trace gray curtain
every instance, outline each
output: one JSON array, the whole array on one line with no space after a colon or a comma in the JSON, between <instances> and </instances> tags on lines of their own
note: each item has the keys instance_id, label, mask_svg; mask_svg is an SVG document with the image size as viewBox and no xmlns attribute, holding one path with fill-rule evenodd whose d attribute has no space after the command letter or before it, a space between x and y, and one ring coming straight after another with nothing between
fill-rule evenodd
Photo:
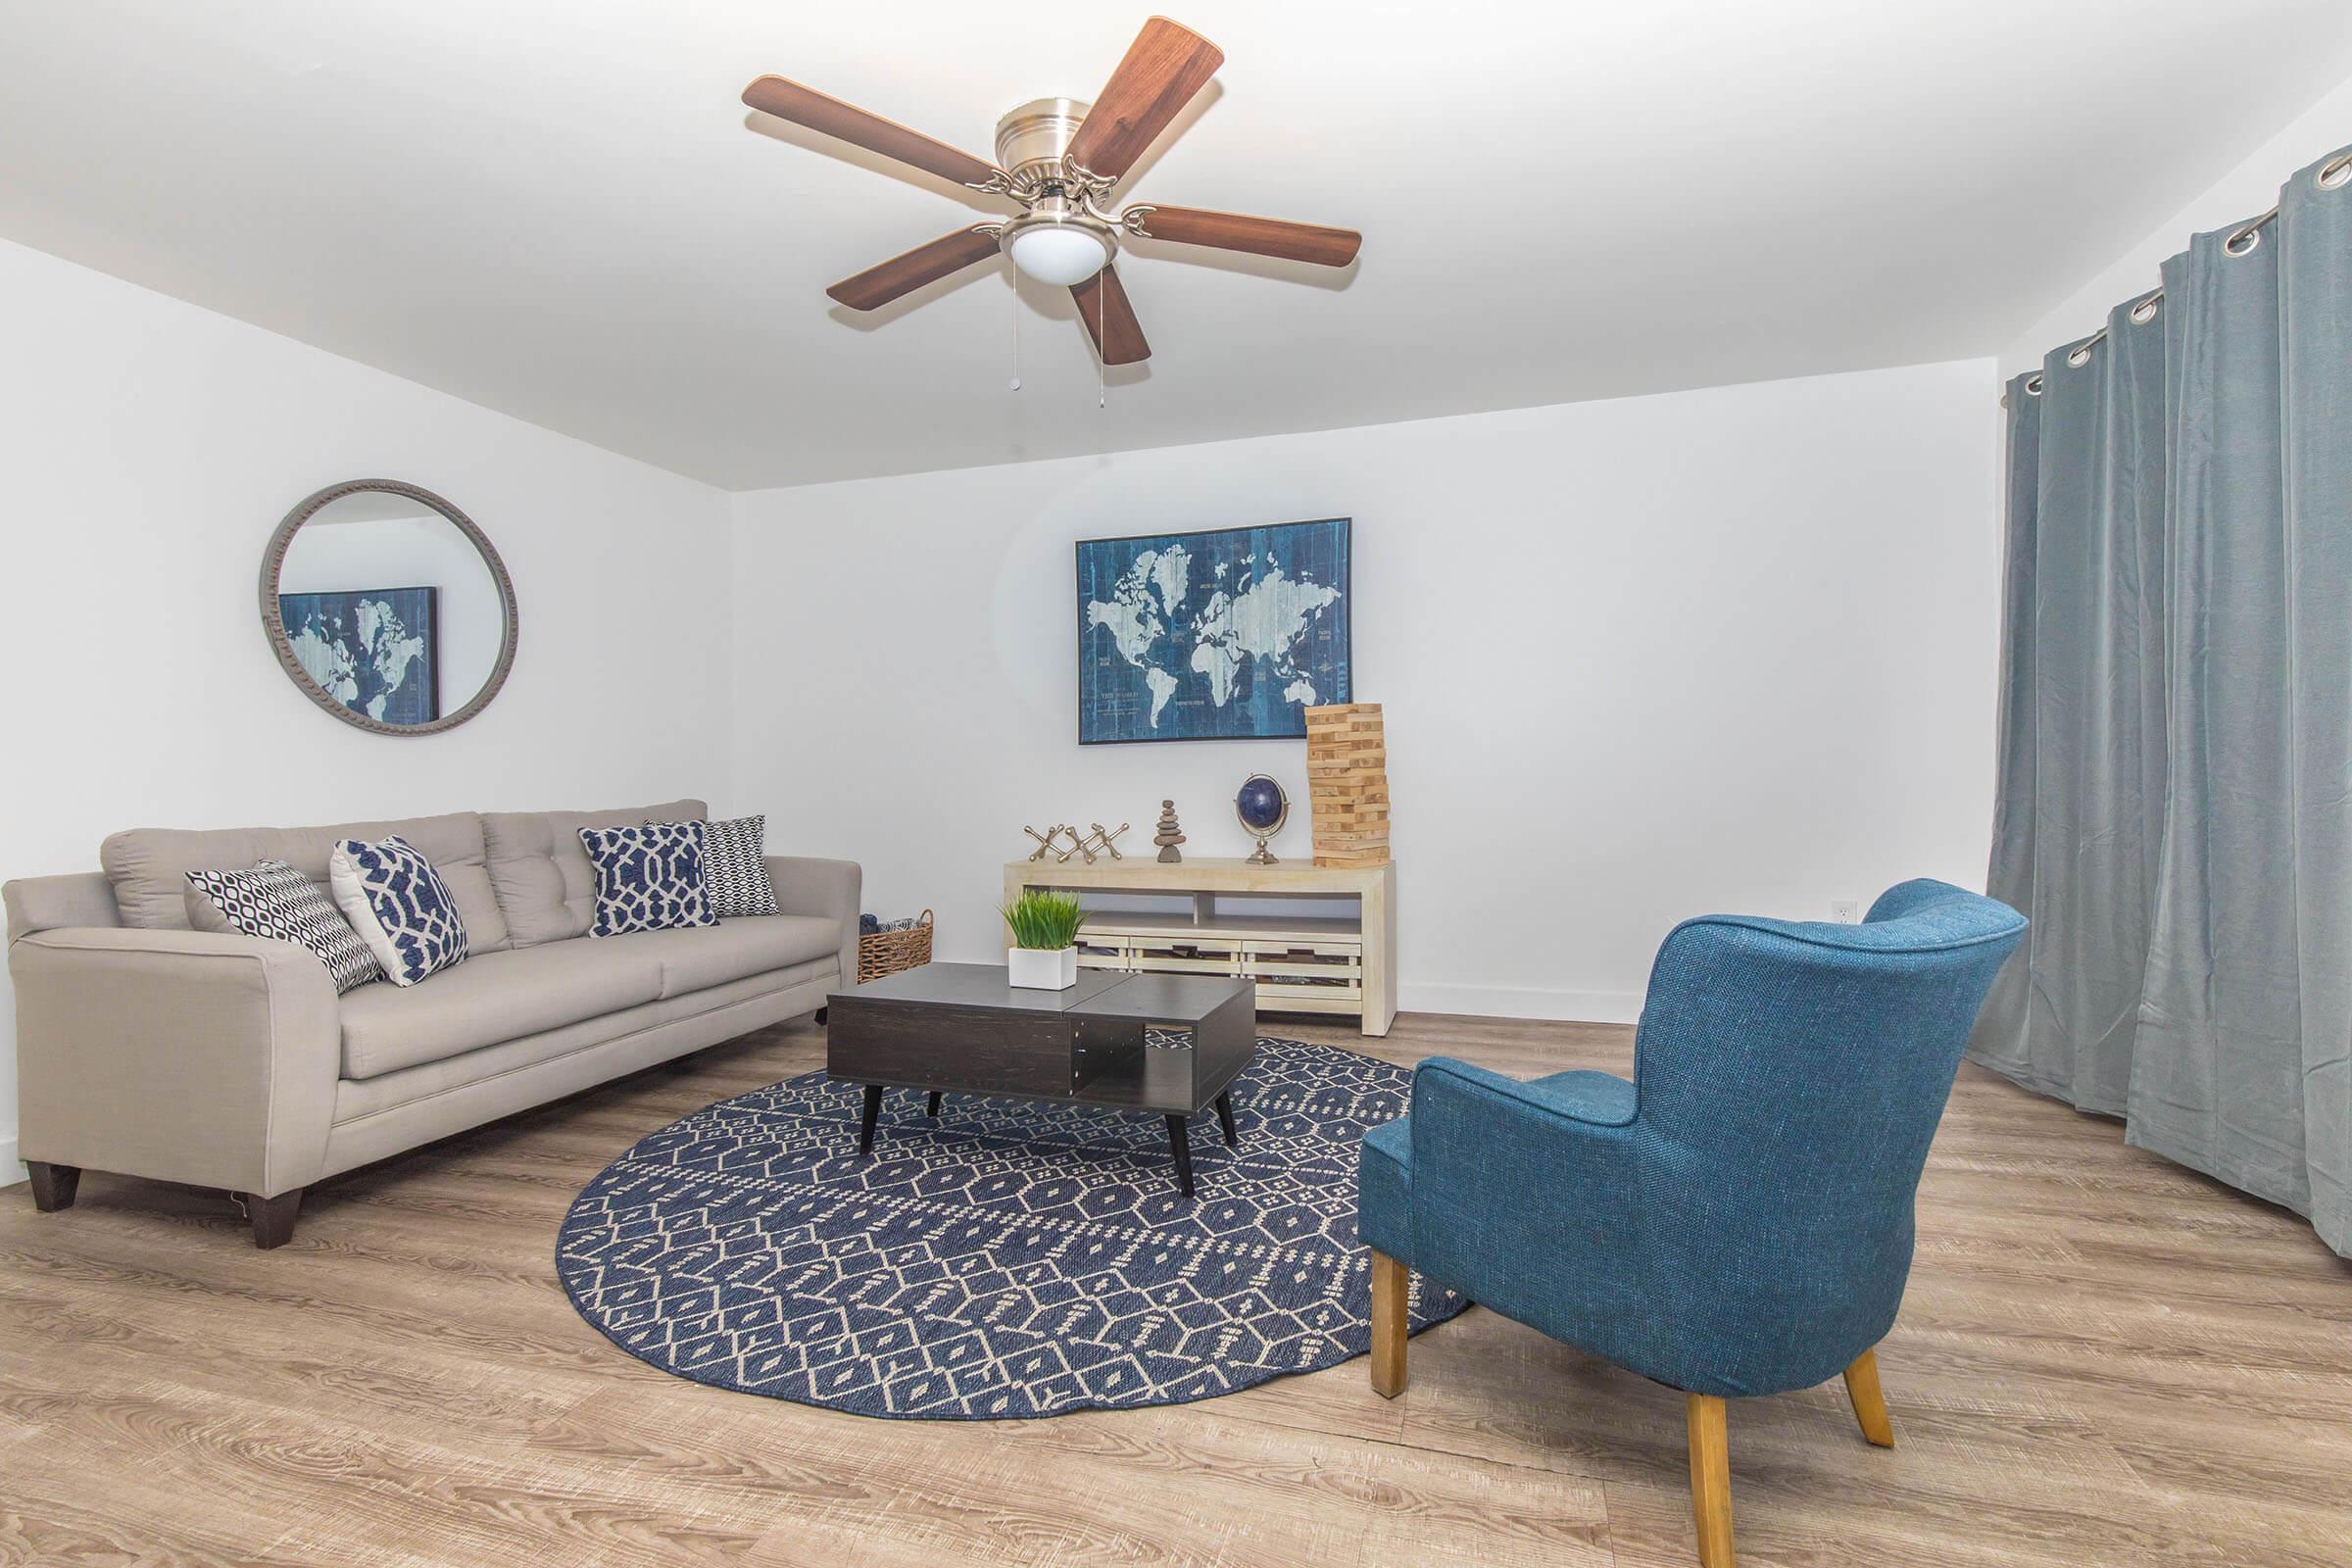
<instances>
[{"instance_id":1,"label":"gray curtain","mask_svg":"<svg viewBox=\"0 0 2352 1568\"><path fill-rule=\"evenodd\" d=\"M2099 336L2059 350L2009 388L2008 531L1998 798L1988 887L2034 921L1984 1011L1970 1055L2024 1085L2126 1121L2128 1140L2308 1216L2330 1248L2352 1256L2352 180L2339 153L2291 178L2274 220L2202 234L2163 268L2162 297L2119 304Z\"/></svg>"}]
</instances>

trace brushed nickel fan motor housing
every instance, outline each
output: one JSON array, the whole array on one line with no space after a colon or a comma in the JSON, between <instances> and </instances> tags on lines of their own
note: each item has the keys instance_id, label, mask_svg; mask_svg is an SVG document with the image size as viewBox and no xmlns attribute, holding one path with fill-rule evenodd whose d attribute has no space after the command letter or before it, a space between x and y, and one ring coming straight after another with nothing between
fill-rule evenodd
<instances>
[{"instance_id":1,"label":"brushed nickel fan motor housing","mask_svg":"<svg viewBox=\"0 0 2352 1568\"><path fill-rule=\"evenodd\" d=\"M1067 148L1092 105L1062 96L1035 99L1001 118L996 134L997 166L1011 177L1011 194L1026 211L1004 222L999 231L1000 248L1008 256L1018 235L1049 226L1083 232L1102 247L1105 265L1117 255L1117 227L1110 215L1098 210L1091 199L1097 188L1107 189L1107 182L1088 183L1072 179L1064 163Z\"/></svg>"},{"instance_id":2,"label":"brushed nickel fan motor housing","mask_svg":"<svg viewBox=\"0 0 2352 1568\"><path fill-rule=\"evenodd\" d=\"M1060 183L1063 172L1062 160L1069 144L1092 106L1086 102L1063 97L1046 97L1026 103L1004 116L998 123L995 142L998 167L1009 173L1017 184L1037 188Z\"/></svg>"}]
</instances>

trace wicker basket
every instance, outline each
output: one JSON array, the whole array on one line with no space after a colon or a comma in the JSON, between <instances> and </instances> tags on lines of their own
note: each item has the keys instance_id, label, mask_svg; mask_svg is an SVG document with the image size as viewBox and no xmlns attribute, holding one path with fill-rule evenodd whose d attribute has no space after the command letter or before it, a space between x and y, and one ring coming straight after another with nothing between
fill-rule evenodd
<instances>
[{"instance_id":1,"label":"wicker basket","mask_svg":"<svg viewBox=\"0 0 2352 1568\"><path fill-rule=\"evenodd\" d=\"M901 971L924 965L931 961L934 912L926 908L912 927L860 934L858 945L858 983L865 984Z\"/></svg>"}]
</instances>

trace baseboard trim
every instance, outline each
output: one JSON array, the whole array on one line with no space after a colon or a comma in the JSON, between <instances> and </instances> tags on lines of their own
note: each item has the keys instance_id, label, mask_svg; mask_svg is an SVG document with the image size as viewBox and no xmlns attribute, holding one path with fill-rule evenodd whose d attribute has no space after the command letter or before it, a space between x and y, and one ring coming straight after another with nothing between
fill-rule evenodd
<instances>
[{"instance_id":1,"label":"baseboard trim","mask_svg":"<svg viewBox=\"0 0 2352 1568\"><path fill-rule=\"evenodd\" d=\"M1403 982L1399 987L1399 1010L1515 1018L1631 1024L1639 1019L1643 997L1636 993L1593 992Z\"/></svg>"},{"instance_id":2,"label":"baseboard trim","mask_svg":"<svg viewBox=\"0 0 2352 1568\"><path fill-rule=\"evenodd\" d=\"M28 1171L18 1158L19 1139L13 1136L0 1140L0 1189L29 1181Z\"/></svg>"}]
</instances>

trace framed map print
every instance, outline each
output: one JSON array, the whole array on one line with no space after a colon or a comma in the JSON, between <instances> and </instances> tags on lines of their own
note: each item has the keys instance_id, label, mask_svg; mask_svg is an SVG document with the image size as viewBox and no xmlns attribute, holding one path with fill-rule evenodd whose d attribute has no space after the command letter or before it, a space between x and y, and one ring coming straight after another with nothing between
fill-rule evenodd
<instances>
[{"instance_id":1,"label":"framed map print","mask_svg":"<svg viewBox=\"0 0 2352 1568\"><path fill-rule=\"evenodd\" d=\"M1079 741L1083 744L1166 740L1303 737L1305 707L1351 702L1349 519L1336 518L1211 531L1082 541L1077 544Z\"/></svg>"},{"instance_id":2,"label":"framed map print","mask_svg":"<svg viewBox=\"0 0 2352 1568\"><path fill-rule=\"evenodd\" d=\"M424 586L357 591L280 593L278 600L281 622L296 660L317 685L345 706L382 723L407 726L430 723L440 718L437 630L438 589Z\"/></svg>"}]
</instances>

